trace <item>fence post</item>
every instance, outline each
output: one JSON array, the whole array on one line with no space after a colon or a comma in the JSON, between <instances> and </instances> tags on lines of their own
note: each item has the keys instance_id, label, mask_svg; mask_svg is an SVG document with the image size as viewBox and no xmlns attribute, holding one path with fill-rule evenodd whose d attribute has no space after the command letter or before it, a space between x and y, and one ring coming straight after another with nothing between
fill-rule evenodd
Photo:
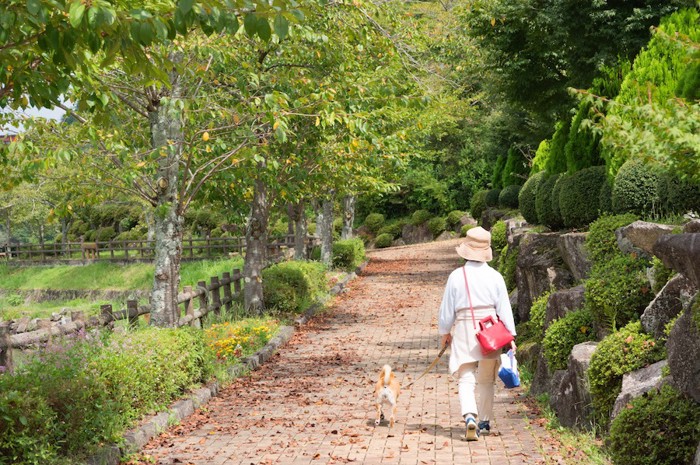
<instances>
[{"instance_id":1,"label":"fence post","mask_svg":"<svg viewBox=\"0 0 700 465\"><path fill-rule=\"evenodd\" d=\"M127 300L127 309L128 325L131 327L135 327L138 323L138 302L135 300Z\"/></svg>"},{"instance_id":2,"label":"fence post","mask_svg":"<svg viewBox=\"0 0 700 465\"><path fill-rule=\"evenodd\" d=\"M223 287L224 301L225 307L227 311L231 311L233 306L232 304L231 281L231 274L228 272L223 272Z\"/></svg>"},{"instance_id":3,"label":"fence post","mask_svg":"<svg viewBox=\"0 0 700 465\"><path fill-rule=\"evenodd\" d=\"M105 320L105 324L108 324L114 321L113 318L112 304L108 304L106 305L101 305L100 307L101 319Z\"/></svg>"},{"instance_id":4,"label":"fence post","mask_svg":"<svg viewBox=\"0 0 700 465\"><path fill-rule=\"evenodd\" d=\"M221 294L220 289L221 287L218 276L215 276L210 278L211 286L212 298L212 302L216 316L220 314L221 306Z\"/></svg>"},{"instance_id":5,"label":"fence post","mask_svg":"<svg viewBox=\"0 0 700 465\"><path fill-rule=\"evenodd\" d=\"M194 301L192 297L189 297L185 302L185 310L186 315L191 316L189 315L194 315ZM189 324L192 327L201 328L201 323L199 319L192 318ZM183 291L186 295L192 292L192 286L184 286Z\"/></svg>"},{"instance_id":6,"label":"fence post","mask_svg":"<svg viewBox=\"0 0 700 465\"><path fill-rule=\"evenodd\" d=\"M201 309L203 313L208 313L209 306L208 303L207 289L207 285L205 281L199 281L197 285L204 290L202 294L201 293L199 297L199 301L200 309Z\"/></svg>"},{"instance_id":7,"label":"fence post","mask_svg":"<svg viewBox=\"0 0 700 465\"><path fill-rule=\"evenodd\" d=\"M0 369L9 373L13 372L12 371L12 348L10 344L9 322L0 322Z\"/></svg>"},{"instance_id":8,"label":"fence post","mask_svg":"<svg viewBox=\"0 0 700 465\"><path fill-rule=\"evenodd\" d=\"M234 287L234 294L235 296L239 296L241 292L242 289L241 284L241 274L240 269L234 269L233 271Z\"/></svg>"}]
</instances>

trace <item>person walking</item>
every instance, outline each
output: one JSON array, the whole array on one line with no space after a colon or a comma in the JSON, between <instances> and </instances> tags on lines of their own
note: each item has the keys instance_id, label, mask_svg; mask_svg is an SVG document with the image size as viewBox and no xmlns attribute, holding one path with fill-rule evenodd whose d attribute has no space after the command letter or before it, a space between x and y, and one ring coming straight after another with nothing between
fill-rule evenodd
<instances>
[{"instance_id":1,"label":"person walking","mask_svg":"<svg viewBox=\"0 0 700 465\"><path fill-rule=\"evenodd\" d=\"M484 356L476 336L479 321L487 316L498 317L515 338L516 332L512 311L505 282L501 274L486 263L492 260L491 234L480 226L469 230L464 241L456 248L457 254L466 260L466 264L452 272L448 278L439 312L438 327L441 338L441 348L450 343L449 372L457 380L461 410L466 426L466 440L471 441L477 440L479 436L491 433L490 422L492 418L495 381L500 361L500 350ZM514 339L510 345L514 353L517 347ZM478 391L478 404L475 398Z\"/></svg>"}]
</instances>

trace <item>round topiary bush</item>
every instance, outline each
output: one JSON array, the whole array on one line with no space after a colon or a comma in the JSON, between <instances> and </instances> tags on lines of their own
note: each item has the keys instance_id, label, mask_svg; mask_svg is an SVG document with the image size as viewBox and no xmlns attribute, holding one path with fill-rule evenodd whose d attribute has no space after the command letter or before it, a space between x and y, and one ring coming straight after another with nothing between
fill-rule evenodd
<instances>
[{"instance_id":1,"label":"round topiary bush","mask_svg":"<svg viewBox=\"0 0 700 465\"><path fill-rule=\"evenodd\" d=\"M488 207L497 207L499 203L499 198L501 191L500 189L491 189L487 191L485 199L486 205Z\"/></svg>"},{"instance_id":2,"label":"round topiary bush","mask_svg":"<svg viewBox=\"0 0 700 465\"><path fill-rule=\"evenodd\" d=\"M585 310L578 310L568 313L563 317L552 322L545 332L542 344L543 354L547 362L548 369L552 372L556 370L566 369L568 365L568 358L574 346L587 341L595 340L595 335L592 326L592 317L589 311Z\"/></svg>"},{"instance_id":3,"label":"round topiary bush","mask_svg":"<svg viewBox=\"0 0 700 465\"><path fill-rule=\"evenodd\" d=\"M419 226L427 222L433 215L429 211L421 209L416 211L412 215L411 219L411 223L415 226Z\"/></svg>"},{"instance_id":4,"label":"round topiary bush","mask_svg":"<svg viewBox=\"0 0 700 465\"><path fill-rule=\"evenodd\" d=\"M498 220L492 227L490 231L491 235L491 245L493 250L500 251L507 245L506 230L506 225L504 221Z\"/></svg>"},{"instance_id":5,"label":"round topiary bush","mask_svg":"<svg viewBox=\"0 0 700 465\"><path fill-rule=\"evenodd\" d=\"M460 230L460 236L462 237L466 237L467 231L477 226L470 224L466 224L462 226Z\"/></svg>"},{"instance_id":6,"label":"round topiary bush","mask_svg":"<svg viewBox=\"0 0 700 465\"><path fill-rule=\"evenodd\" d=\"M465 214L465 212L458 210L452 210L448 215L446 219L447 225L450 229L453 229L460 225L461 219Z\"/></svg>"},{"instance_id":7,"label":"round topiary bush","mask_svg":"<svg viewBox=\"0 0 700 465\"><path fill-rule=\"evenodd\" d=\"M498 202L499 206L507 208L518 208L519 204L519 193L522 187L518 185L509 185L500 191Z\"/></svg>"},{"instance_id":8,"label":"round topiary bush","mask_svg":"<svg viewBox=\"0 0 700 465\"><path fill-rule=\"evenodd\" d=\"M434 238L438 237L441 233L445 231L447 227L447 223L445 218L439 217L435 217L428 220L427 225L428 229L432 234Z\"/></svg>"},{"instance_id":9,"label":"round topiary bush","mask_svg":"<svg viewBox=\"0 0 700 465\"><path fill-rule=\"evenodd\" d=\"M621 411L611 424L607 445L614 463L618 465L665 465L688 464L692 462L700 437L700 404L685 396L669 385L665 384L658 390L653 390L631 401L629 407Z\"/></svg>"},{"instance_id":10,"label":"round topiary bush","mask_svg":"<svg viewBox=\"0 0 700 465\"><path fill-rule=\"evenodd\" d=\"M391 245L393 241L393 237L389 234L381 234L376 237L375 242L375 247L378 248L385 248L391 246Z\"/></svg>"},{"instance_id":11,"label":"round topiary bush","mask_svg":"<svg viewBox=\"0 0 700 465\"><path fill-rule=\"evenodd\" d=\"M376 234L383 225L384 225L385 219L384 215L377 213L370 213L365 219L364 224L371 233Z\"/></svg>"},{"instance_id":12,"label":"round topiary bush","mask_svg":"<svg viewBox=\"0 0 700 465\"><path fill-rule=\"evenodd\" d=\"M487 190L480 190L475 193L472 197L470 201L470 212L473 218L477 219L481 218L483 213L486 208L486 198Z\"/></svg>"},{"instance_id":13,"label":"round topiary bush","mask_svg":"<svg viewBox=\"0 0 700 465\"><path fill-rule=\"evenodd\" d=\"M682 214L692 210L696 211L700 210L700 184L690 182L682 180L677 176L670 174L664 174L661 183L660 194L663 212L667 214Z\"/></svg>"},{"instance_id":14,"label":"round topiary bush","mask_svg":"<svg viewBox=\"0 0 700 465\"><path fill-rule=\"evenodd\" d=\"M552 206L551 204L553 218L555 218L555 221L561 226L563 226L563 220L561 216L560 201L560 195L562 186L564 183L565 179L569 177L569 175L565 173L560 173L558 178L553 187L552 192Z\"/></svg>"},{"instance_id":15,"label":"round topiary bush","mask_svg":"<svg viewBox=\"0 0 700 465\"><path fill-rule=\"evenodd\" d=\"M111 240L118 235L113 227L109 226L110 227L103 227L98 229L95 233L95 241L100 242L107 242Z\"/></svg>"},{"instance_id":16,"label":"round topiary bush","mask_svg":"<svg viewBox=\"0 0 700 465\"><path fill-rule=\"evenodd\" d=\"M613 209L612 204L612 184L607 178L601 187L598 198L599 206L599 210L601 214L612 213Z\"/></svg>"},{"instance_id":17,"label":"round topiary bush","mask_svg":"<svg viewBox=\"0 0 700 465\"><path fill-rule=\"evenodd\" d=\"M384 226L377 231L377 235L387 234L391 235L394 240L402 235L403 224L399 222L395 222L397 223L388 224Z\"/></svg>"},{"instance_id":18,"label":"round topiary bush","mask_svg":"<svg viewBox=\"0 0 700 465\"><path fill-rule=\"evenodd\" d=\"M614 211L618 213L631 212L641 214L646 214L660 211L663 203L661 198L662 182L663 175L659 169L638 159L632 159L624 163L620 168L615 178L612 193L612 206Z\"/></svg>"},{"instance_id":19,"label":"round topiary bush","mask_svg":"<svg viewBox=\"0 0 700 465\"><path fill-rule=\"evenodd\" d=\"M598 345L591 358L589 367L587 372L596 420L601 425L608 424L613 405L621 389L623 375L658 361L664 357L663 347L655 342L651 336L643 333L640 321L636 321L605 337Z\"/></svg>"},{"instance_id":20,"label":"round topiary bush","mask_svg":"<svg viewBox=\"0 0 700 465\"><path fill-rule=\"evenodd\" d=\"M564 225L568 227L585 227L599 216L599 194L602 186L606 179L605 166L596 166L581 170L559 180L562 184L559 196L559 208Z\"/></svg>"},{"instance_id":21,"label":"round topiary bush","mask_svg":"<svg viewBox=\"0 0 700 465\"><path fill-rule=\"evenodd\" d=\"M585 239L584 246L588 254L589 259L595 264L607 261L608 259L621 253L617 243L615 231L619 228L629 225L638 219L636 215L629 214L623 215L603 215L590 225L589 232Z\"/></svg>"},{"instance_id":22,"label":"round topiary bush","mask_svg":"<svg viewBox=\"0 0 700 465\"><path fill-rule=\"evenodd\" d=\"M555 215L552 206L552 200L554 187L560 176L560 174L555 174L548 177L541 182L535 196L535 206L537 221L553 230L558 229L562 226L561 218L557 215Z\"/></svg>"},{"instance_id":23,"label":"round topiary bush","mask_svg":"<svg viewBox=\"0 0 700 465\"><path fill-rule=\"evenodd\" d=\"M530 176L521 189L519 193L519 208L521 213L527 222L531 224L538 224L539 221L536 209L536 196L540 186L548 175L543 171Z\"/></svg>"}]
</instances>

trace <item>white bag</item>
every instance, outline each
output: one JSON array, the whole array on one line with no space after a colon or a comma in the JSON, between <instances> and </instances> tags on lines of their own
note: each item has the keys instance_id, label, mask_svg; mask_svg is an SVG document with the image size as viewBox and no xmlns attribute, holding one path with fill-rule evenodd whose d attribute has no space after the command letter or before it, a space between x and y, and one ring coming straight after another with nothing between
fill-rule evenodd
<instances>
[{"instance_id":1,"label":"white bag","mask_svg":"<svg viewBox=\"0 0 700 465\"><path fill-rule=\"evenodd\" d=\"M506 388L511 389L520 386L519 373L517 367L517 362L511 348L508 353L500 355L501 366L498 373L499 378L504 382Z\"/></svg>"}]
</instances>

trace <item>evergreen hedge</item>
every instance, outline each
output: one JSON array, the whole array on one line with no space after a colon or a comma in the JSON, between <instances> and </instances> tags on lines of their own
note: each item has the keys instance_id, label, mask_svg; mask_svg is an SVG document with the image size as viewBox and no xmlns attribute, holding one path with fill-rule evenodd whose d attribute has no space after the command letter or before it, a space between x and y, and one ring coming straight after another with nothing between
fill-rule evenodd
<instances>
[{"instance_id":1,"label":"evergreen hedge","mask_svg":"<svg viewBox=\"0 0 700 465\"><path fill-rule=\"evenodd\" d=\"M553 193L555 185L561 175L558 173L544 179L537 190L535 197L535 204L536 216L539 222L553 230L559 229L562 225L561 217L554 214L553 205Z\"/></svg>"},{"instance_id":2,"label":"evergreen hedge","mask_svg":"<svg viewBox=\"0 0 700 465\"><path fill-rule=\"evenodd\" d=\"M612 191L612 208L617 213L626 213L649 214L653 212L658 213L662 211L664 202L661 196L663 175L659 169L638 159L632 159L623 164L616 175Z\"/></svg>"},{"instance_id":3,"label":"evergreen hedge","mask_svg":"<svg viewBox=\"0 0 700 465\"><path fill-rule=\"evenodd\" d=\"M581 170L568 176L560 178L561 188L559 195L559 206L562 219L565 226L574 228L579 227L585 227L599 216L599 194L602 186L606 179L605 166L596 166Z\"/></svg>"},{"instance_id":4,"label":"evergreen hedge","mask_svg":"<svg viewBox=\"0 0 700 465\"><path fill-rule=\"evenodd\" d=\"M519 193L519 208L521 213L527 222L531 224L538 224L539 222L536 207L536 196L540 186L546 178L547 173L543 171L530 176L523 186Z\"/></svg>"},{"instance_id":5,"label":"evergreen hedge","mask_svg":"<svg viewBox=\"0 0 700 465\"><path fill-rule=\"evenodd\" d=\"M511 208L516 209L519 205L519 193L521 189L521 185L511 185L502 189L500 193L498 202L499 206L507 208Z\"/></svg>"}]
</instances>

